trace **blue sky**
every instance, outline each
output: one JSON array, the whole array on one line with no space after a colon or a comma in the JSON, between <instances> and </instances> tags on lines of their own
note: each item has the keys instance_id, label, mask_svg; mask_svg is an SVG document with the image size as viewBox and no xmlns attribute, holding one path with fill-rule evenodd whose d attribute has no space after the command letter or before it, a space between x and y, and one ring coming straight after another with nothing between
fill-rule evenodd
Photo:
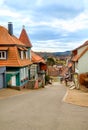
<instances>
[{"instance_id":1,"label":"blue sky","mask_svg":"<svg viewBox=\"0 0 88 130\"><path fill-rule=\"evenodd\" d=\"M22 26L25 25L25 28L31 41L33 46L32 49L35 51L57 52L72 50L82 44L87 40L88 40L88 0L14 0L16 1L8 0L0 0L0 25L7 27L8 22L13 22L14 34L14 36L15 34L18 38L20 34L22 29Z\"/></svg>"}]
</instances>

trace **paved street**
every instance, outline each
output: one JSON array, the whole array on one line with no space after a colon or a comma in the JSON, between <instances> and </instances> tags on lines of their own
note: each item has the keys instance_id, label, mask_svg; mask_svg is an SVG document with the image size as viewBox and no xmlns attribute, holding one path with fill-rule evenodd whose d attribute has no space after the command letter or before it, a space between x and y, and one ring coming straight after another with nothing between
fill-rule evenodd
<instances>
[{"instance_id":1,"label":"paved street","mask_svg":"<svg viewBox=\"0 0 88 130\"><path fill-rule=\"evenodd\" d=\"M8 99L1 99L0 102L0 130L88 130L88 107L83 107L77 106L63 102L63 97L65 96L66 92L66 88L58 84L55 85L46 87L46 88L35 90L31 90L27 93L20 95L15 96L7 98Z\"/></svg>"}]
</instances>

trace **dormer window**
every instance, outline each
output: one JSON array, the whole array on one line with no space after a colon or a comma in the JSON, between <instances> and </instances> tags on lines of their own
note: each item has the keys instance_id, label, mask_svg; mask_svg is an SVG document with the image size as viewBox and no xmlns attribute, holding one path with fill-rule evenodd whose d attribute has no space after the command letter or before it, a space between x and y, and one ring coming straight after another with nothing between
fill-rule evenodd
<instances>
[{"instance_id":1,"label":"dormer window","mask_svg":"<svg viewBox=\"0 0 88 130\"><path fill-rule=\"evenodd\" d=\"M20 52L21 56L20 54L22 60L24 57L24 53L25 52L21 51Z\"/></svg>"},{"instance_id":2,"label":"dormer window","mask_svg":"<svg viewBox=\"0 0 88 130\"><path fill-rule=\"evenodd\" d=\"M25 51L26 57L27 60L28 58L28 51Z\"/></svg>"},{"instance_id":3,"label":"dormer window","mask_svg":"<svg viewBox=\"0 0 88 130\"><path fill-rule=\"evenodd\" d=\"M0 51L0 59L6 59L6 51Z\"/></svg>"},{"instance_id":4,"label":"dormer window","mask_svg":"<svg viewBox=\"0 0 88 130\"><path fill-rule=\"evenodd\" d=\"M29 58L28 53L29 55L28 50L26 47L18 47L21 60L22 59L28 59Z\"/></svg>"}]
</instances>

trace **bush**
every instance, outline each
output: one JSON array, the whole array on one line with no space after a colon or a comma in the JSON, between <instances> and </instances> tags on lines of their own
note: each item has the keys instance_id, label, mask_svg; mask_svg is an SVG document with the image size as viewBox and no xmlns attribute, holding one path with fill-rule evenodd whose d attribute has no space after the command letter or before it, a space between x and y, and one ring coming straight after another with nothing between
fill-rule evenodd
<instances>
[{"instance_id":1,"label":"bush","mask_svg":"<svg viewBox=\"0 0 88 130\"><path fill-rule=\"evenodd\" d=\"M51 76L47 75L45 77L45 83L49 83L50 77Z\"/></svg>"},{"instance_id":2,"label":"bush","mask_svg":"<svg viewBox=\"0 0 88 130\"><path fill-rule=\"evenodd\" d=\"M79 77L79 82L80 84L86 86L84 87L88 87L88 73L82 73L84 74L80 74Z\"/></svg>"}]
</instances>

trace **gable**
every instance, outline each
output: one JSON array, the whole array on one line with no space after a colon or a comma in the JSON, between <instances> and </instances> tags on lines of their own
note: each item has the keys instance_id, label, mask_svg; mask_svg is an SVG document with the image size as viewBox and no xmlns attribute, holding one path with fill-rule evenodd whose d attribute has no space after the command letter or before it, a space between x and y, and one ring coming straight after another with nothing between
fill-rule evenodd
<instances>
[{"instance_id":1,"label":"gable","mask_svg":"<svg viewBox=\"0 0 88 130\"><path fill-rule=\"evenodd\" d=\"M25 44L26 46L31 47L32 47L31 41L30 40L27 34L25 29L23 28L19 38L19 40Z\"/></svg>"}]
</instances>

